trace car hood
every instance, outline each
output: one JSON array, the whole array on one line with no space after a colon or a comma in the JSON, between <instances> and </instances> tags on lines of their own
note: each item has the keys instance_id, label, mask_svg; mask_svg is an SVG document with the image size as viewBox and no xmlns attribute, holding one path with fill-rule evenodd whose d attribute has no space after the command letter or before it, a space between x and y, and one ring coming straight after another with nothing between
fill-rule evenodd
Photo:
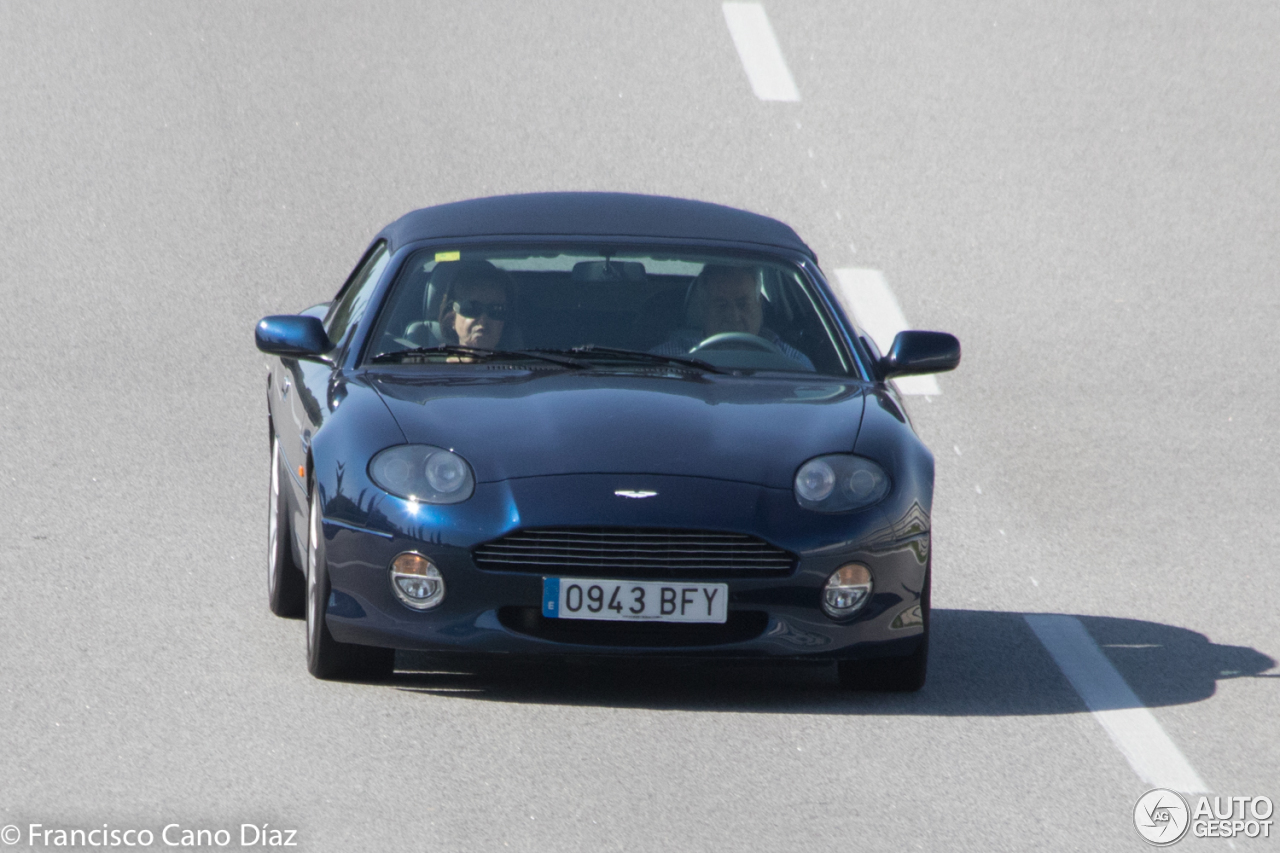
<instances>
[{"instance_id":1,"label":"car hood","mask_svg":"<svg viewBox=\"0 0 1280 853\"><path fill-rule=\"evenodd\" d=\"M774 378L551 372L473 368L464 373L379 373L365 378L379 392L409 442L450 448L470 461L480 482L554 474L622 473L697 476L790 489L797 466L816 454L851 451L863 415L864 393L860 383L818 378L808 382Z\"/></svg>"}]
</instances>

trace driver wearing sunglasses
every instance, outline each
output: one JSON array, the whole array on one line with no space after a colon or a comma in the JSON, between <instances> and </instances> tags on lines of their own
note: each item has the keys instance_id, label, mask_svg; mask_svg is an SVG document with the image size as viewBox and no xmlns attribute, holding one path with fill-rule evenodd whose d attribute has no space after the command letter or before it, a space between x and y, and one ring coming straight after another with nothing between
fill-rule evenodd
<instances>
[{"instance_id":1,"label":"driver wearing sunglasses","mask_svg":"<svg viewBox=\"0 0 1280 853\"><path fill-rule=\"evenodd\" d=\"M459 261L440 265L437 271L446 270L448 282L440 309L440 329L448 342L484 349L499 349L506 323L512 311L513 283L508 274L487 261Z\"/></svg>"}]
</instances>

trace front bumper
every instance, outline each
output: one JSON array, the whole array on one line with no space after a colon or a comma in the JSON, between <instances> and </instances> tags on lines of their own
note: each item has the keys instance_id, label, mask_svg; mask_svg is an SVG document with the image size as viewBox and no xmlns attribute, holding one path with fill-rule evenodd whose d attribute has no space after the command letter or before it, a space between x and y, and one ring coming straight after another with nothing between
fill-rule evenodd
<instances>
[{"instance_id":1,"label":"front bumper","mask_svg":"<svg viewBox=\"0 0 1280 853\"><path fill-rule=\"evenodd\" d=\"M577 475L481 484L470 502L452 507L417 508L396 499L384 499L371 525L334 519L324 523L326 561L331 585L326 621L335 639L342 642L416 650L565 655L648 655L753 658L843 659L910 654L924 633L919 607L928 565L928 531L916 525L907 537L879 508L844 516L824 516L801 509L788 491L729 482L675 477L644 477L664 501L606 501L614 489L631 487L636 479L609 475ZM538 572L481 570L472 559L472 548L516 529L574 526L669 527L751 533L798 556L793 572L784 577L717 577L729 590L729 621L722 626L545 619L541 614L544 576L562 576L554 569ZM438 608L422 613L404 606L392 592L387 569L394 556L412 550L432 559L444 576L447 596ZM833 621L819 608L822 589L832 571L851 560L868 565L874 577L874 593L863 609L848 621ZM620 579L652 579L623 572L596 573L587 576Z\"/></svg>"}]
</instances>

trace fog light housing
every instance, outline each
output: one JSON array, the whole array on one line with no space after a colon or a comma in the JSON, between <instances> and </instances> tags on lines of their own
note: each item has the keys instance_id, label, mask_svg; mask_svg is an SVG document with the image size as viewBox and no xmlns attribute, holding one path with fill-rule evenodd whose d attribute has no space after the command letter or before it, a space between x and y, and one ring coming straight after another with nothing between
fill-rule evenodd
<instances>
[{"instance_id":1,"label":"fog light housing","mask_svg":"<svg viewBox=\"0 0 1280 853\"><path fill-rule=\"evenodd\" d=\"M398 598L406 605L417 610L426 610L439 606L445 595L445 586L443 578L437 567L430 560L416 553L404 553L397 556L392 562L389 569L392 588Z\"/></svg>"},{"instance_id":2,"label":"fog light housing","mask_svg":"<svg viewBox=\"0 0 1280 853\"><path fill-rule=\"evenodd\" d=\"M866 566L856 563L851 563L840 567L830 576L823 590L822 599L822 608L830 617L839 619L848 617L860 610L870 598L872 587L872 578L869 570Z\"/></svg>"}]
</instances>

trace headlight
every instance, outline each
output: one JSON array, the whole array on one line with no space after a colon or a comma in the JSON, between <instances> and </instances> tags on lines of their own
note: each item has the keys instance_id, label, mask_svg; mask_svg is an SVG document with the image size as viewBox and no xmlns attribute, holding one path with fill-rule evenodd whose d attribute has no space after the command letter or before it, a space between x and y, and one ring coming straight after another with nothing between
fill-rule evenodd
<instances>
[{"instance_id":1,"label":"headlight","mask_svg":"<svg viewBox=\"0 0 1280 853\"><path fill-rule=\"evenodd\" d=\"M432 504L452 504L467 500L474 491L475 479L470 467L462 457L448 450L428 445L402 445L380 451L370 462L368 471L373 482L388 492L404 498Z\"/></svg>"},{"instance_id":2,"label":"headlight","mask_svg":"<svg viewBox=\"0 0 1280 853\"><path fill-rule=\"evenodd\" d=\"M869 506L883 499L889 493L891 483L887 474L876 462L866 458L849 454L833 454L809 460L800 467L795 477L794 488L797 501L805 508L828 513L845 512Z\"/></svg>"},{"instance_id":3,"label":"headlight","mask_svg":"<svg viewBox=\"0 0 1280 853\"><path fill-rule=\"evenodd\" d=\"M827 614L837 619L849 616L859 611L869 598L872 590L872 577L868 568L858 563L851 563L840 567L829 578L823 590L822 607Z\"/></svg>"},{"instance_id":4,"label":"headlight","mask_svg":"<svg viewBox=\"0 0 1280 853\"><path fill-rule=\"evenodd\" d=\"M393 590L399 599L410 607L419 610L428 610L441 603L445 594L444 580L436 566L428 559L416 553L409 552L398 555L390 564L389 574Z\"/></svg>"}]
</instances>

